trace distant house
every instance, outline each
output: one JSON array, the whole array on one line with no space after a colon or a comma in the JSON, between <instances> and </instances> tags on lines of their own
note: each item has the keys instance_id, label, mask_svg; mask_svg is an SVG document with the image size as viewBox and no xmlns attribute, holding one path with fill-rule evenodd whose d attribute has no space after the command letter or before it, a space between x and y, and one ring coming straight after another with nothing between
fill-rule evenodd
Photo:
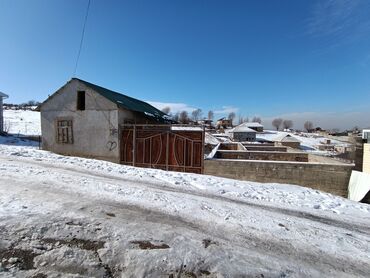
<instances>
[{"instance_id":1,"label":"distant house","mask_svg":"<svg viewBox=\"0 0 370 278\"><path fill-rule=\"evenodd\" d=\"M230 119L228 119L225 117L218 119L216 123L216 128L219 129L223 128L224 129L232 127L232 120Z\"/></svg>"},{"instance_id":2,"label":"distant house","mask_svg":"<svg viewBox=\"0 0 370 278\"><path fill-rule=\"evenodd\" d=\"M1 133L5 131L4 129L4 125L3 110L3 100L4 98L8 98L8 95L4 94L5 93L0 92L0 133Z\"/></svg>"},{"instance_id":3,"label":"distant house","mask_svg":"<svg viewBox=\"0 0 370 278\"><path fill-rule=\"evenodd\" d=\"M322 140L318 146L317 144L317 148L322 151L333 151L335 150L335 146L331 141L330 139L325 139L323 142Z\"/></svg>"},{"instance_id":4,"label":"distant house","mask_svg":"<svg viewBox=\"0 0 370 278\"><path fill-rule=\"evenodd\" d=\"M248 127L247 123L242 123L236 127L231 131L230 132L234 141L243 142L252 142L256 141L256 135L257 131Z\"/></svg>"},{"instance_id":5,"label":"distant house","mask_svg":"<svg viewBox=\"0 0 370 278\"><path fill-rule=\"evenodd\" d=\"M245 126L258 132L263 132L264 128L265 127L261 124L257 122L247 122L242 124L245 124Z\"/></svg>"},{"instance_id":6,"label":"distant house","mask_svg":"<svg viewBox=\"0 0 370 278\"><path fill-rule=\"evenodd\" d=\"M38 107L41 114L42 148L53 152L62 154L96 158L120 163L120 126L124 124L168 124L169 120L166 114L147 103L139 100L107 89L77 78L73 78L53 94Z\"/></svg>"},{"instance_id":7,"label":"distant house","mask_svg":"<svg viewBox=\"0 0 370 278\"><path fill-rule=\"evenodd\" d=\"M209 119L204 119L202 120L198 120L197 123L198 125L202 125L209 129L212 129L213 128L212 123L213 121Z\"/></svg>"},{"instance_id":8,"label":"distant house","mask_svg":"<svg viewBox=\"0 0 370 278\"><path fill-rule=\"evenodd\" d=\"M284 146L299 149L300 147L301 141L298 139L289 134L280 134L278 135L271 140L276 144L274 145L277 145Z\"/></svg>"}]
</instances>

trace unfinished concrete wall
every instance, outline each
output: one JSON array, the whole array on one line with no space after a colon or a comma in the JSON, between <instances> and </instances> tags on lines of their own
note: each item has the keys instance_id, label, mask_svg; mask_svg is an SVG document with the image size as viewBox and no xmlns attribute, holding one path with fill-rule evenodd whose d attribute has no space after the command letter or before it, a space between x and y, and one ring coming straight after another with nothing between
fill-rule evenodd
<instances>
[{"instance_id":1,"label":"unfinished concrete wall","mask_svg":"<svg viewBox=\"0 0 370 278\"><path fill-rule=\"evenodd\" d=\"M294 161L307 162L309 161L307 153L295 152L282 152L260 151L242 151L222 150L219 149L216 154L214 158L227 159L233 159L254 160L258 160L281 161Z\"/></svg>"},{"instance_id":2,"label":"unfinished concrete wall","mask_svg":"<svg viewBox=\"0 0 370 278\"><path fill-rule=\"evenodd\" d=\"M219 150L244 150L245 152L245 149L243 145L239 143L221 143L218 149Z\"/></svg>"},{"instance_id":3,"label":"unfinished concrete wall","mask_svg":"<svg viewBox=\"0 0 370 278\"><path fill-rule=\"evenodd\" d=\"M115 162L119 162L118 114L117 105L96 93L92 90L76 80L72 80L63 87L46 102L41 107L42 148L56 153L86 157L91 157ZM57 142L57 129L56 124L58 120L72 120L73 130L73 144L62 144ZM85 101L85 110L81 111L77 109L77 91L85 91L86 96Z\"/></svg>"},{"instance_id":4,"label":"unfinished concrete wall","mask_svg":"<svg viewBox=\"0 0 370 278\"><path fill-rule=\"evenodd\" d=\"M365 143L363 146L363 172L368 173L370 174L370 145L369 143Z\"/></svg>"},{"instance_id":5,"label":"unfinished concrete wall","mask_svg":"<svg viewBox=\"0 0 370 278\"><path fill-rule=\"evenodd\" d=\"M252 141L256 141L256 133L254 132L233 132L233 138L235 141L242 142Z\"/></svg>"},{"instance_id":6,"label":"unfinished concrete wall","mask_svg":"<svg viewBox=\"0 0 370 278\"><path fill-rule=\"evenodd\" d=\"M263 151L280 152L287 152L287 147L281 146L280 147L272 146L256 145L258 144L251 146L252 145L248 145L246 146L244 145L248 151Z\"/></svg>"},{"instance_id":7,"label":"unfinished concrete wall","mask_svg":"<svg viewBox=\"0 0 370 278\"><path fill-rule=\"evenodd\" d=\"M344 197L348 196L348 185L351 173L354 165L337 165L314 163L286 162L264 161L253 161L213 159L214 160L205 160L205 164L204 173L210 175L249 181L269 183L280 183L300 185L320 190Z\"/></svg>"}]
</instances>

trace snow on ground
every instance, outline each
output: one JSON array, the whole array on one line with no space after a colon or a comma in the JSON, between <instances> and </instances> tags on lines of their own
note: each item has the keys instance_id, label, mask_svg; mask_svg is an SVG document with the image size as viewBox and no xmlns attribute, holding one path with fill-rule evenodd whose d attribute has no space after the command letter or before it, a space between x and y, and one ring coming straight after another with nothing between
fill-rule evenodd
<instances>
[{"instance_id":1,"label":"snow on ground","mask_svg":"<svg viewBox=\"0 0 370 278\"><path fill-rule=\"evenodd\" d=\"M329 152L325 151L320 151L317 146L324 143L325 141L329 139L333 145L347 145L345 146L349 145L347 144L337 140L326 138L317 134L311 133L307 133L295 134L290 132L276 131L271 131L267 130L263 133L257 133L257 139L263 139L271 141L272 140L278 136L280 136L284 134L288 134L296 138L301 141L301 146L303 150L314 152L317 154L326 154Z\"/></svg>"},{"instance_id":2,"label":"snow on ground","mask_svg":"<svg viewBox=\"0 0 370 278\"><path fill-rule=\"evenodd\" d=\"M293 185L265 184L232 180L203 175L188 174L130 167L97 160L62 156L39 150L31 146L18 146L0 145L0 277L28 277L35 275L53 277L272 277L362 277L367 277L370 270L370 232L368 228L370 217L370 206L354 202L318 191Z\"/></svg>"},{"instance_id":3,"label":"snow on ground","mask_svg":"<svg viewBox=\"0 0 370 278\"><path fill-rule=\"evenodd\" d=\"M8 133L12 134L29 135L41 135L40 112L28 110L4 110L4 119L5 129Z\"/></svg>"},{"instance_id":4,"label":"snow on ground","mask_svg":"<svg viewBox=\"0 0 370 278\"><path fill-rule=\"evenodd\" d=\"M220 143L220 141L210 133L209 132L205 132L205 144L216 145Z\"/></svg>"}]
</instances>

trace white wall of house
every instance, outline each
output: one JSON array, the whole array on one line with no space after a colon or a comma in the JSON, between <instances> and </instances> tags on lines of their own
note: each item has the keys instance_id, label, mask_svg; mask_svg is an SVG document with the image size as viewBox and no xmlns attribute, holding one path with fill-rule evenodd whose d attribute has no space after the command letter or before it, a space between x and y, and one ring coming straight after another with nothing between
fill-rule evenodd
<instances>
[{"instance_id":1,"label":"white wall of house","mask_svg":"<svg viewBox=\"0 0 370 278\"><path fill-rule=\"evenodd\" d=\"M118 109L116 104L108 100L92 90L77 80L71 80L47 101L41 107L41 117L42 147L43 149L62 154L96 158L116 162L120 161L119 148L118 119ZM73 138L73 143L58 143L57 136L57 120L72 120ZM77 91L85 91L86 97L85 111L77 110Z\"/></svg>"},{"instance_id":2,"label":"white wall of house","mask_svg":"<svg viewBox=\"0 0 370 278\"><path fill-rule=\"evenodd\" d=\"M233 132L233 138L235 141L242 142L247 142L247 141L251 142L256 141L256 133L254 132Z\"/></svg>"},{"instance_id":3,"label":"white wall of house","mask_svg":"<svg viewBox=\"0 0 370 278\"><path fill-rule=\"evenodd\" d=\"M368 173L370 174L370 143L366 143L364 144L363 153L363 172Z\"/></svg>"},{"instance_id":4,"label":"white wall of house","mask_svg":"<svg viewBox=\"0 0 370 278\"><path fill-rule=\"evenodd\" d=\"M4 125L3 110L3 99L0 95L0 132L3 132L4 130Z\"/></svg>"}]
</instances>

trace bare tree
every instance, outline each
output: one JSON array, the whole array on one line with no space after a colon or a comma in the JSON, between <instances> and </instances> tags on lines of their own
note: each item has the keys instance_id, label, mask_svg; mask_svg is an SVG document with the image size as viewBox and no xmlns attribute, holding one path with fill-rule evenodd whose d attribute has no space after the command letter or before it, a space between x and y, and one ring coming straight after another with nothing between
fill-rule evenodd
<instances>
[{"instance_id":1,"label":"bare tree","mask_svg":"<svg viewBox=\"0 0 370 278\"><path fill-rule=\"evenodd\" d=\"M232 113L229 113L228 118L231 122L232 125L233 123L234 118L235 120L236 114L234 112L230 112Z\"/></svg>"},{"instance_id":2,"label":"bare tree","mask_svg":"<svg viewBox=\"0 0 370 278\"><path fill-rule=\"evenodd\" d=\"M201 117L202 111L201 109L197 109L193 111L192 112L192 117L193 121L198 121Z\"/></svg>"},{"instance_id":3,"label":"bare tree","mask_svg":"<svg viewBox=\"0 0 370 278\"><path fill-rule=\"evenodd\" d=\"M313 123L311 121L307 121L304 123L304 127L307 131L308 132L312 131L313 129Z\"/></svg>"},{"instance_id":4,"label":"bare tree","mask_svg":"<svg viewBox=\"0 0 370 278\"><path fill-rule=\"evenodd\" d=\"M177 112L176 114L172 116L172 118L174 121L179 122L179 117L180 119L179 114L181 113Z\"/></svg>"},{"instance_id":5,"label":"bare tree","mask_svg":"<svg viewBox=\"0 0 370 278\"><path fill-rule=\"evenodd\" d=\"M340 129L338 128L334 128L330 131L333 133L339 133L340 131Z\"/></svg>"},{"instance_id":6,"label":"bare tree","mask_svg":"<svg viewBox=\"0 0 370 278\"><path fill-rule=\"evenodd\" d=\"M243 123L244 123L244 117L241 115L239 115L238 119L238 123L239 125Z\"/></svg>"},{"instance_id":7,"label":"bare tree","mask_svg":"<svg viewBox=\"0 0 370 278\"><path fill-rule=\"evenodd\" d=\"M164 107L161 111L166 114L169 114L171 110L172 109L168 106Z\"/></svg>"},{"instance_id":8,"label":"bare tree","mask_svg":"<svg viewBox=\"0 0 370 278\"><path fill-rule=\"evenodd\" d=\"M213 120L214 116L214 112L211 110L209 111L208 112L208 120Z\"/></svg>"},{"instance_id":9,"label":"bare tree","mask_svg":"<svg viewBox=\"0 0 370 278\"><path fill-rule=\"evenodd\" d=\"M279 130L280 127L283 121L284 120L280 118L276 118L272 121L272 125L277 129L275 130Z\"/></svg>"},{"instance_id":10,"label":"bare tree","mask_svg":"<svg viewBox=\"0 0 370 278\"><path fill-rule=\"evenodd\" d=\"M289 128L293 127L293 121L291 120L285 120L284 119L283 124L284 129L291 129Z\"/></svg>"},{"instance_id":11,"label":"bare tree","mask_svg":"<svg viewBox=\"0 0 370 278\"><path fill-rule=\"evenodd\" d=\"M189 119L188 112L184 110L185 111L181 111L179 115L179 119L178 121L183 124L187 124L189 123Z\"/></svg>"},{"instance_id":12,"label":"bare tree","mask_svg":"<svg viewBox=\"0 0 370 278\"><path fill-rule=\"evenodd\" d=\"M256 116L254 116L252 120L252 122L256 122L261 124L262 122L261 118Z\"/></svg>"}]
</instances>

